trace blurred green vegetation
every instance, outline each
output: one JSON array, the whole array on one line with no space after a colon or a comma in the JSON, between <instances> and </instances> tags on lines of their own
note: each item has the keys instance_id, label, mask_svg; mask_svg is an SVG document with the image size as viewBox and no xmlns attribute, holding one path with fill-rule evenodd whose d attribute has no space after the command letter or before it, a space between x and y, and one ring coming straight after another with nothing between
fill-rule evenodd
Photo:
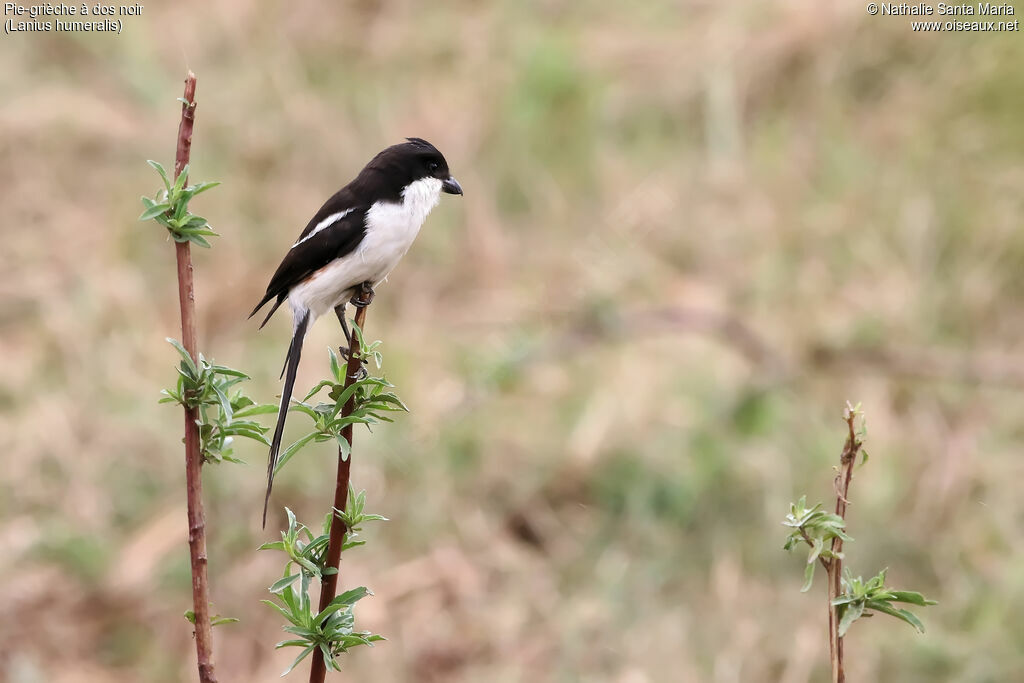
<instances>
[{"instance_id":1,"label":"blurred green vegetation","mask_svg":"<svg viewBox=\"0 0 1024 683\"><path fill-rule=\"evenodd\" d=\"M253 374L252 394L273 400L288 327L279 320L259 333L245 318L284 251L320 203L383 146L416 134L442 148L467 195L443 201L369 312L367 336L384 339L385 371L413 412L355 442L354 482L392 523L369 531L373 542L346 558L343 582L375 590L357 609L361 624L390 640L346 660L353 681L812 681L825 676L828 655L823 595L801 596L799 560L782 552L784 510L801 493L826 501L843 439L843 401L862 401L869 421L871 464L852 484L850 567L866 577L889 565L889 580L940 600L924 614L927 636L880 620L847 636L850 680L1003 682L1024 669L1024 502L1015 490L1021 478L1024 216L1024 45L1017 34L914 34L902 18L867 17L862 10L793 4L491 2L262 5L234 0L207 5L152 4L119 35L19 34L0 41L0 183L4 189L0 283L0 571L10 589L0 636L0 679L13 681L192 681L192 643L182 612L190 607L179 414L155 402L174 376L177 306L171 245L136 220L139 196L156 190L146 159L171 160L185 68L199 75L193 174L225 184L195 201L223 238L196 256L200 346L208 356ZM304 453L278 480L269 532L258 528L265 450L243 443L235 453L251 465L206 468L214 611L243 619L215 632L222 680L269 680L286 667L291 654L272 651L279 625L258 603L278 568L254 549L283 524L283 505L314 519L331 497L332 451ZM339 340L327 319L311 335L296 388L309 387L328 371L320 350Z\"/></svg>"}]
</instances>

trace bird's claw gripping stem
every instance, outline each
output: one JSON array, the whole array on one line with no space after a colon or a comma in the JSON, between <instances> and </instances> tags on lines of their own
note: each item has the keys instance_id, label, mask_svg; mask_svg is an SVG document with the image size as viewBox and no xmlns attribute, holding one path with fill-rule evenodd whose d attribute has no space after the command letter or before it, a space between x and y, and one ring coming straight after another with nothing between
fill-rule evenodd
<instances>
[{"instance_id":1,"label":"bird's claw gripping stem","mask_svg":"<svg viewBox=\"0 0 1024 683\"><path fill-rule=\"evenodd\" d=\"M340 357L347 361L350 357L350 347L342 346L338 347ZM366 366L368 362L366 358L361 357L359 358L361 365Z\"/></svg>"},{"instance_id":2,"label":"bird's claw gripping stem","mask_svg":"<svg viewBox=\"0 0 1024 683\"><path fill-rule=\"evenodd\" d=\"M363 282L355 294L351 298L350 303L357 308L364 308L372 303L375 293L371 283L369 282Z\"/></svg>"}]
</instances>

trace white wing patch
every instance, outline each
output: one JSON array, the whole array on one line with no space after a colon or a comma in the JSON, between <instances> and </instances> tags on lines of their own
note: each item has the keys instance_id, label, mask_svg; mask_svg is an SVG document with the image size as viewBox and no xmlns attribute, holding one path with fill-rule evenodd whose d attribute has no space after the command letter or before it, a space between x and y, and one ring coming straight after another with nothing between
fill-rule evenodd
<instances>
[{"instance_id":1,"label":"white wing patch","mask_svg":"<svg viewBox=\"0 0 1024 683\"><path fill-rule=\"evenodd\" d=\"M319 232L329 227L343 218L354 210L351 208L329 215L318 223L311 232L300 239L294 244L292 248L296 247L314 236Z\"/></svg>"}]
</instances>

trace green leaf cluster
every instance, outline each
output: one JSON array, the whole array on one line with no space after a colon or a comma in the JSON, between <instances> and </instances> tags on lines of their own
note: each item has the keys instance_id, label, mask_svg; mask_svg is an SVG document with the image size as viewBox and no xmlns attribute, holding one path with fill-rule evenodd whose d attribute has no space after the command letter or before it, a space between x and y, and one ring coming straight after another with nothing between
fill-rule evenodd
<instances>
[{"instance_id":1,"label":"green leaf cluster","mask_svg":"<svg viewBox=\"0 0 1024 683\"><path fill-rule=\"evenodd\" d=\"M181 356L176 386L172 389L164 389L159 403L176 403L186 408L197 409L201 452L205 462L242 462L233 456L234 437L243 437L270 445L264 434L269 430L251 417L276 412L277 407L271 404L258 405L239 389L232 391L237 384L250 378L243 373L225 366L212 364L200 354L198 365L178 340L167 338Z\"/></svg>"},{"instance_id":2,"label":"green leaf cluster","mask_svg":"<svg viewBox=\"0 0 1024 683\"><path fill-rule=\"evenodd\" d=\"M154 160L147 161L159 174L164 186L153 198L143 196L141 200L144 206L144 212L139 216L140 221L154 220L167 229L173 240L180 243L191 242L201 247L207 248L211 246L206 237L219 235L210 226L206 218L191 213L188 209L189 201L197 195L218 185L220 182L208 182L185 186L189 166L187 164L172 184L163 166Z\"/></svg>"},{"instance_id":3,"label":"green leaf cluster","mask_svg":"<svg viewBox=\"0 0 1024 683\"><path fill-rule=\"evenodd\" d=\"M920 592L893 590L885 586L887 568L865 583L860 576L854 578L847 568L842 581L843 594L831 603L836 606L839 619L839 637L843 637L851 625L862 616L870 616L872 611L884 613L899 619L912 626L920 633L924 633L925 629L919 618L907 609L896 607L891 603L905 603L924 607L937 604L938 602L926 599Z\"/></svg>"},{"instance_id":4,"label":"green leaf cluster","mask_svg":"<svg viewBox=\"0 0 1024 683\"><path fill-rule=\"evenodd\" d=\"M788 551L802 543L807 544L809 549L805 571L805 581L801 591L806 593L812 585L816 563L819 558L830 559L834 557L842 557L843 553L832 553L831 543L834 538L839 538L845 541L853 540L845 532L845 521L837 515L824 510L821 502L810 508L806 508L806 496L802 496L797 503L790 503L790 510L782 524L793 529L787 538L783 548Z\"/></svg>"},{"instance_id":5,"label":"green leaf cluster","mask_svg":"<svg viewBox=\"0 0 1024 683\"><path fill-rule=\"evenodd\" d=\"M358 424L371 425L394 421L383 413L409 410L407 406L390 390L394 386L384 378L367 375L346 386L346 366L340 363L337 354L329 348L331 378L320 381L301 401L294 401L290 410L303 413L313 420L313 429L286 448L279 459L274 472L279 471L296 453L309 443L320 443L334 440L337 444L344 459L350 455L351 447L342 432L346 426ZM380 352L376 350L379 341L368 346L364 344L359 329L355 326L354 331L362 349L361 358L373 358L379 368L382 361ZM308 402L311 398L326 391L326 400L313 405ZM354 407L349 415L342 415L343 408L351 397Z\"/></svg>"},{"instance_id":6,"label":"green leaf cluster","mask_svg":"<svg viewBox=\"0 0 1024 683\"><path fill-rule=\"evenodd\" d=\"M385 521L385 517L365 512L365 491L356 491L350 484L345 510L334 509L323 519L321 535L315 535L286 508L288 528L281 532L281 540L265 544L260 549L283 551L288 557L282 577L269 588L276 600L264 600L288 620L284 630L296 637L278 643L276 647L301 647L301 651L285 674L318 648L328 668L339 671L337 656L354 646L369 645L384 638L368 631L355 631L353 609L356 601L371 593L363 586L340 594L322 611L314 614L309 592L310 581L338 572L336 568L326 566L332 520L336 518L346 526L341 548L343 552L366 543L359 536L363 524L370 521ZM404 403L390 390L393 386L384 378L371 376L363 371L360 376L349 383L346 376L347 368L332 349L329 353L330 377L320 382L300 401L294 401L291 410L303 413L313 420L313 429L288 447L281 455L275 471L279 470L306 444L331 441L336 442L344 459L350 457L351 447L341 431L356 424L372 425L392 421L385 413L408 410ZM359 327L354 325L353 341L359 345L359 358L373 361L378 369L383 365L378 341L366 345ZM308 401L320 393L325 399L313 405ZM348 415L341 415L350 400L353 407Z\"/></svg>"},{"instance_id":7,"label":"green leaf cluster","mask_svg":"<svg viewBox=\"0 0 1024 683\"><path fill-rule=\"evenodd\" d=\"M874 611L898 618L923 633L924 626L915 614L892 603L905 603L922 607L937 604L917 592L893 590L885 586L886 569L866 582L859 576L854 578L849 569L845 567L841 581L841 596L832 600L839 621L838 636L842 638L854 622L863 616L871 616ZM833 562L843 558L843 553L832 553L832 541L837 538L845 542L854 540L845 533L845 520L838 515L824 511L820 503L809 509L806 505L806 496L802 496L796 503L791 503L789 512L782 524L792 529L784 545L785 551L806 543L809 547L803 592L811 587L816 563L820 562L831 570L837 567ZM844 459L856 456L856 449L863 453L862 467L869 459L862 443L866 438L866 425L860 403L853 405L848 402L844 414L850 433L843 456L845 465L856 465ZM855 425L859 420L859 430Z\"/></svg>"},{"instance_id":8,"label":"green leaf cluster","mask_svg":"<svg viewBox=\"0 0 1024 683\"><path fill-rule=\"evenodd\" d=\"M372 632L355 630L353 609L356 602L372 593L365 587L354 588L339 595L323 610L314 613L309 591L310 582L314 578L322 580L323 576L338 572L335 568L326 566L326 557L333 514L328 514L323 521L321 534L315 537L310 529L298 521L292 511L287 508L288 528L281 532L282 540L261 545L260 550L281 550L288 556L282 577L269 588L277 600L262 601L279 612L288 622L283 630L296 637L276 643L276 648L297 647L303 648L291 665L282 675L289 673L314 650L319 649L329 670L341 670L337 657L352 647L371 644L385 638ZM344 512L336 511L349 530L342 551L363 543L351 541L361 522L386 519L384 517L364 513L365 491L355 492L350 485L347 505Z\"/></svg>"},{"instance_id":9,"label":"green leaf cluster","mask_svg":"<svg viewBox=\"0 0 1024 683\"><path fill-rule=\"evenodd\" d=\"M346 510L342 511L335 508L334 511L339 519L345 524L347 530L342 547L342 551L365 544L366 541L358 538L363 523L370 521L388 521L386 517L376 514L365 513L365 491L356 492L350 483L346 503Z\"/></svg>"},{"instance_id":10,"label":"green leaf cluster","mask_svg":"<svg viewBox=\"0 0 1024 683\"><path fill-rule=\"evenodd\" d=\"M278 593L299 578L299 574L291 574L292 565L316 578L322 579L324 575L336 572L333 568L325 569L326 557L331 521L331 514L326 516L322 525L322 533L318 536L314 536L311 530L297 520L293 512L287 506L288 529L281 532L282 540L263 544L259 550L279 550L285 552L289 559L286 564L283 578L270 587L272 593Z\"/></svg>"}]
</instances>

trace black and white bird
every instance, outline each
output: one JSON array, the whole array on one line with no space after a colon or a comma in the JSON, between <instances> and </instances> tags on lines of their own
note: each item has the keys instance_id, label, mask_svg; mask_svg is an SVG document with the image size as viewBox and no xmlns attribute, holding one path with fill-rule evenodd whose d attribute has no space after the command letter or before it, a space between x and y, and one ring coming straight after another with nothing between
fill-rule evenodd
<instances>
[{"instance_id":1,"label":"black and white bird","mask_svg":"<svg viewBox=\"0 0 1024 683\"><path fill-rule=\"evenodd\" d=\"M260 327L264 326L281 304L287 300L293 316L293 335L282 373L285 377L278 417L269 455L267 488L263 516L264 525L284 428L304 339L316 319L333 310L340 321L350 349L352 342L345 320L345 304L367 284L372 288L384 280L412 245L428 213L438 204L441 192L462 195L462 188L450 172L444 156L430 143L420 138L408 138L406 142L386 148L372 159L356 178L326 201L309 222L285 256L272 278L264 296L249 317L273 300L273 305Z\"/></svg>"}]
</instances>

